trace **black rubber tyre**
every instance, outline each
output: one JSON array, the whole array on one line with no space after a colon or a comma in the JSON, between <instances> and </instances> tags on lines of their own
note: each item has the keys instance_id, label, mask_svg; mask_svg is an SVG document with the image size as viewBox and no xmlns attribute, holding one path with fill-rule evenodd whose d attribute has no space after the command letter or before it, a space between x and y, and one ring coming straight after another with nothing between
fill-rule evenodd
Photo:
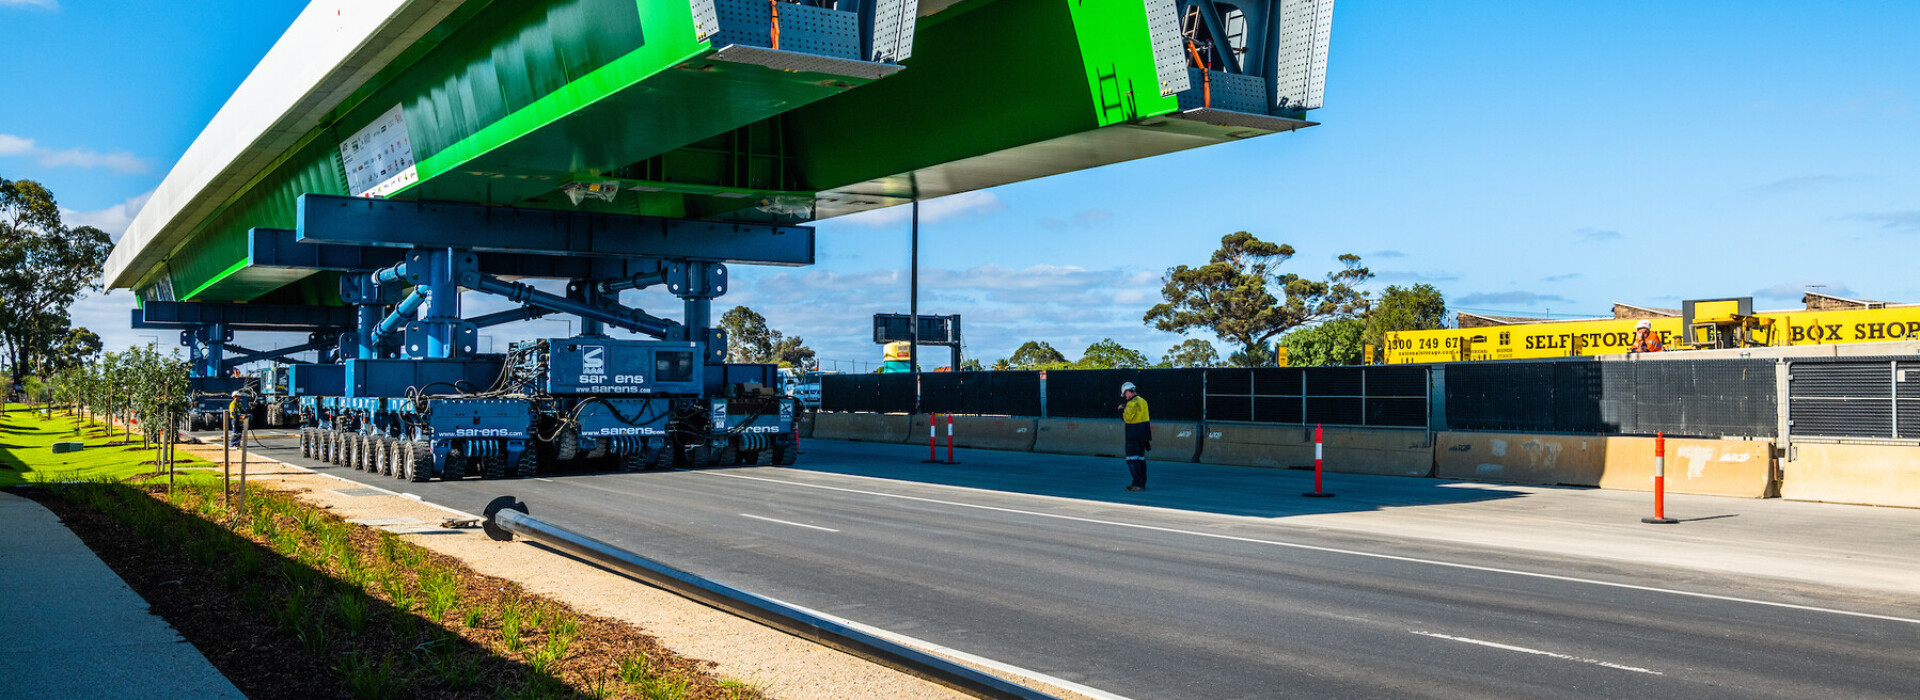
<instances>
[{"instance_id":1,"label":"black rubber tyre","mask_svg":"<svg viewBox=\"0 0 1920 700\"><path fill-rule=\"evenodd\" d=\"M644 471L651 465L650 455L643 451L618 454L620 471L630 473Z\"/></svg>"},{"instance_id":2,"label":"black rubber tyre","mask_svg":"<svg viewBox=\"0 0 1920 700\"><path fill-rule=\"evenodd\" d=\"M407 441L395 443L395 457L404 461L402 468L416 475L425 474L430 478L433 470L433 456L430 444L424 441ZM447 463L447 473L442 475L443 480L450 480L460 478L455 474L456 464L450 457Z\"/></svg>"},{"instance_id":3,"label":"black rubber tyre","mask_svg":"<svg viewBox=\"0 0 1920 700\"><path fill-rule=\"evenodd\" d=\"M789 466L796 463L799 450L797 435L786 435L777 441L773 449L774 456L773 460L776 465Z\"/></svg>"},{"instance_id":4,"label":"black rubber tyre","mask_svg":"<svg viewBox=\"0 0 1920 700\"><path fill-rule=\"evenodd\" d=\"M304 428L299 431L299 442L301 450L301 456L304 458L311 458L311 430Z\"/></svg>"},{"instance_id":5,"label":"black rubber tyre","mask_svg":"<svg viewBox=\"0 0 1920 700\"><path fill-rule=\"evenodd\" d=\"M709 464L716 466L731 466L739 463L741 454L736 445L730 439L723 447L711 451L712 458Z\"/></svg>"},{"instance_id":6,"label":"black rubber tyre","mask_svg":"<svg viewBox=\"0 0 1920 700\"><path fill-rule=\"evenodd\" d=\"M407 481L417 483L430 481L433 476L433 468L430 451L415 449L411 450L403 464L399 465L396 476L403 478ZM424 455L425 459L421 459Z\"/></svg>"},{"instance_id":7,"label":"black rubber tyre","mask_svg":"<svg viewBox=\"0 0 1920 700\"><path fill-rule=\"evenodd\" d=\"M528 445L526 449L521 453L514 475L520 478L532 478L538 476L543 465L541 450L532 445Z\"/></svg>"},{"instance_id":8,"label":"black rubber tyre","mask_svg":"<svg viewBox=\"0 0 1920 700\"><path fill-rule=\"evenodd\" d=\"M495 455L479 458L483 477L490 480L499 480L507 477L507 467L505 455Z\"/></svg>"}]
</instances>

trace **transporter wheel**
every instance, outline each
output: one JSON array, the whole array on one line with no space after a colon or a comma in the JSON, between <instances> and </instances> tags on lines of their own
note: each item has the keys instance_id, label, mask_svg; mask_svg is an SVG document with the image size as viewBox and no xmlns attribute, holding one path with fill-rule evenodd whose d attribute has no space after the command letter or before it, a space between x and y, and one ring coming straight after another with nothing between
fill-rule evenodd
<instances>
[{"instance_id":1,"label":"transporter wheel","mask_svg":"<svg viewBox=\"0 0 1920 700\"><path fill-rule=\"evenodd\" d=\"M479 458L483 478L491 480L505 479L507 475L507 467L504 455L493 455Z\"/></svg>"},{"instance_id":2,"label":"transporter wheel","mask_svg":"<svg viewBox=\"0 0 1920 700\"><path fill-rule=\"evenodd\" d=\"M321 460L329 464L337 464L339 432L332 430L322 430L320 438Z\"/></svg>"},{"instance_id":3,"label":"transporter wheel","mask_svg":"<svg viewBox=\"0 0 1920 700\"><path fill-rule=\"evenodd\" d=\"M391 437L385 437L382 443L384 461L382 467L384 473L390 475L399 471L403 463L412 460L413 456L410 442Z\"/></svg>"},{"instance_id":4,"label":"transporter wheel","mask_svg":"<svg viewBox=\"0 0 1920 700\"><path fill-rule=\"evenodd\" d=\"M433 476L433 467L431 451L415 448L398 467L396 475L410 482L418 483L430 481ZM449 462L449 473L451 473L451 462Z\"/></svg>"},{"instance_id":5,"label":"transporter wheel","mask_svg":"<svg viewBox=\"0 0 1920 700\"><path fill-rule=\"evenodd\" d=\"M797 435L780 435L772 450L774 463L783 466L789 466L796 463L799 450Z\"/></svg>"},{"instance_id":6,"label":"transporter wheel","mask_svg":"<svg viewBox=\"0 0 1920 700\"><path fill-rule=\"evenodd\" d=\"M621 453L618 455L620 471L628 473L643 471L651 467L650 455L643 451Z\"/></svg>"},{"instance_id":7,"label":"transporter wheel","mask_svg":"<svg viewBox=\"0 0 1920 700\"><path fill-rule=\"evenodd\" d=\"M299 437L300 453L303 458L311 458L311 430L303 427L299 432Z\"/></svg>"},{"instance_id":8,"label":"transporter wheel","mask_svg":"<svg viewBox=\"0 0 1920 700\"><path fill-rule=\"evenodd\" d=\"M398 469L415 474L425 474L431 476L433 469L433 455L430 443L423 441L405 441L396 443L394 453ZM455 474L455 463L450 457L447 463L447 473L443 475L443 479L450 480L458 478Z\"/></svg>"},{"instance_id":9,"label":"transporter wheel","mask_svg":"<svg viewBox=\"0 0 1920 700\"><path fill-rule=\"evenodd\" d=\"M390 460L387 444L388 438L384 436L373 436L369 441L369 455L367 459L368 471L375 474L385 474L389 468Z\"/></svg>"},{"instance_id":10,"label":"transporter wheel","mask_svg":"<svg viewBox=\"0 0 1920 700\"><path fill-rule=\"evenodd\" d=\"M752 455L754 464L758 466L771 466L775 464L776 460L776 449L772 445L756 451Z\"/></svg>"},{"instance_id":11,"label":"transporter wheel","mask_svg":"<svg viewBox=\"0 0 1920 700\"><path fill-rule=\"evenodd\" d=\"M712 450L712 457L710 464L714 466L731 466L740 463L741 454L735 442L730 439L722 447Z\"/></svg>"},{"instance_id":12,"label":"transporter wheel","mask_svg":"<svg viewBox=\"0 0 1920 700\"><path fill-rule=\"evenodd\" d=\"M516 472L516 476L520 478L532 478L538 476L542 466L542 457L541 450L529 444L521 454Z\"/></svg>"}]
</instances>

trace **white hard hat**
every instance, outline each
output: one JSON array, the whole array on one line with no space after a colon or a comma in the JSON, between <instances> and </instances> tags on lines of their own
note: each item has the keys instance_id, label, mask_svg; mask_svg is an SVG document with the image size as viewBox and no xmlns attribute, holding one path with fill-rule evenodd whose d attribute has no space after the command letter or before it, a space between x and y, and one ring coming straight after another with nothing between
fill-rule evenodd
<instances>
[{"instance_id":1,"label":"white hard hat","mask_svg":"<svg viewBox=\"0 0 1920 700\"><path fill-rule=\"evenodd\" d=\"M1641 319L1636 325L1636 330L1641 329L1651 329L1651 321L1647 319Z\"/></svg>"},{"instance_id":2,"label":"white hard hat","mask_svg":"<svg viewBox=\"0 0 1920 700\"><path fill-rule=\"evenodd\" d=\"M239 391L235 391L230 395L233 397L240 397L243 393Z\"/></svg>"},{"instance_id":3,"label":"white hard hat","mask_svg":"<svg viewBox=\"0 0 1920 700\"><path fill-rule=\"evenodd\" d=\"M1125 382L1121 387L1121 392L1136 391L1137 390L1134 384L1130 382Z\"/></svg>"}]
</instances>

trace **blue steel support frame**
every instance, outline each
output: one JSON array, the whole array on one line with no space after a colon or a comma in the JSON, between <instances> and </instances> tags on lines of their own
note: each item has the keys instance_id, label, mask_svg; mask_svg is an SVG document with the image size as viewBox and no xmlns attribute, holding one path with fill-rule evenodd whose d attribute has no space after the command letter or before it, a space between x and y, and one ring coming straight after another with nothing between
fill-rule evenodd
<instances>
[{"instance_id":1,"label":"blue steel support frame","mask_svg":"<svg viewBox=\"0 0 1920 700\"><path fill-rule=\"evenodd\" d=\"M136 329L180 329L180 344L188 348L190 376L203 378L224 377L233 366L260 360L272 360L306 350L323 350L332 344L326 331L343 328L350 323L349 310L342 307L204 302L147 301L139 308L132 310L132 327ZM308 345L271 353L261 353L231 345L236 331L271 332L321 331L310 336ZM229 349L237 353L230 357Z\"/></svg>"}]
</instances>

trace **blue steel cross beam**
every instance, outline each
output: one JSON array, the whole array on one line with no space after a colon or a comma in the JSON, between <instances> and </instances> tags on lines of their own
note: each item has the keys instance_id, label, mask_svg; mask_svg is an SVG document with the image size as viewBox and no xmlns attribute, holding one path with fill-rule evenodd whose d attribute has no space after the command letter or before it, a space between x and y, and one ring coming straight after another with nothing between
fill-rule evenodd
<instances>
[{"instance_id":1,"label":"blue steel cross beam","mask_svg":"<svg viewBox=\"0 0 1920 700\"><path fill-rule=\"evenodd\" d=\"M600 335L607 325L668 340L700 340L724 346L724 335L711 330L711 300L726 293L726 263L807 266L814 261L813 228L429 202L401 202L309 194L300 198L299 227L289 239L285 231L254 229L249 261L256 266L335 270L393 258L363 248L406 248L403 260L377 269L343 269L342 298L359 308L355 334L342 341L362 356L379 356L381 345L395 333L404 333L403 355L413 358L450 358L471 355L479 326L558 312L581 317L583 335ZM619 291L662 285L685 304L683 324L618 304ZM523 305L524 310L462 320L459 305L460 288L496 295ZM570 282L566 295L548 293L502 277L561 278Z\"/></svg>"},{"instance_id":2,"label":"blue steel cross beam","mask_svg":"<svg viewBox=\"0 0 1920 700\"><path fill-rule=\"evenodd\" d=\"M233 366L261 360L286 361L286 356L309 350L320 350L324 356L333 345L333 333L352 326L352 311L344 307L214 302L145 301L141 308L132 310L132 329L180 329L182 345L189 348L192 377L221 377ZM262 353L230 345L236 331L259 332L309 332L309 342L305 345ZM238 352L237 357L226 357L229 349Z\"/></svg>"}]
</instances>

